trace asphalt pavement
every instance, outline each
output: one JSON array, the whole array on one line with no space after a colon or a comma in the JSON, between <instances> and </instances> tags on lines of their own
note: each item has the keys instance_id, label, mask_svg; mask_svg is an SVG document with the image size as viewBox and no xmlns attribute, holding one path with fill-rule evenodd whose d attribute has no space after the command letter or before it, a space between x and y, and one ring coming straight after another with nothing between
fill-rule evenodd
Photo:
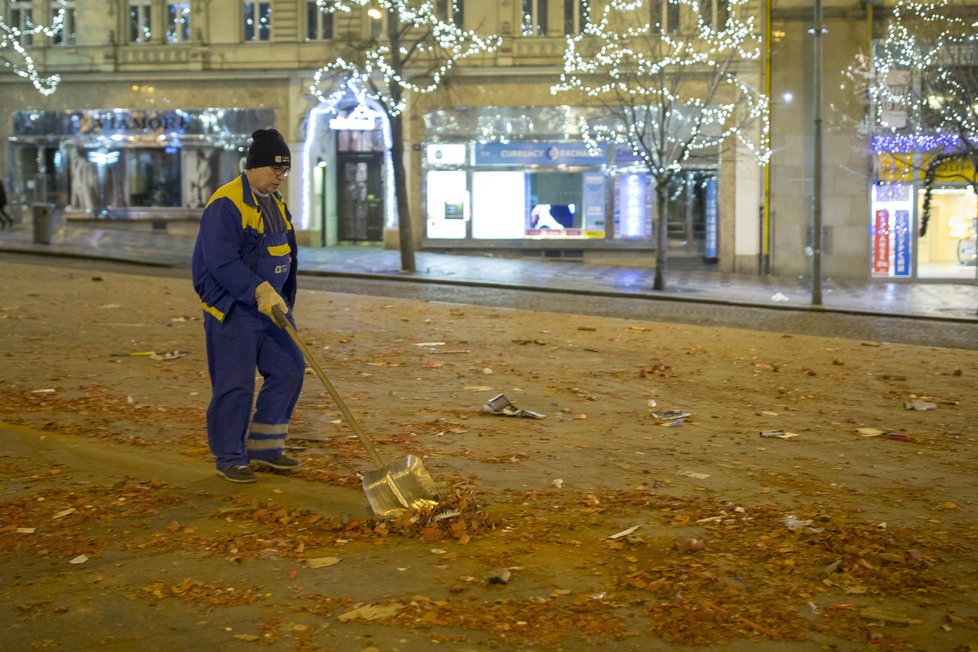
<instances>
[{"instance_id":1,"label":"asphalt pavement","mask_svg":"<svg viewBox=\"0 0 978 652\"><path fill-rule=\"evenodd\" d=\"M300 274L405 281L482 288L517 288L603 297L646 297L650 299L836 313L978 323L978 283L861 281L827 278L822 281L822 305L812 306L810 279L733 274L706 269L689 269L687 265L677 265L666 274L666 291L653 291L654 269L650 268L608 266L563 259L523 258L481 254L464 255L426 251L416 252L416 273L401 272L400 251L371 246L305 247L300 248ZM125 262L164 267L189 267L195 234L193 224L172 223L165 229L153 229L149 223L129 224L107 221L58 224L48 236L37 237L29 223L0 231L0 251Z\"/></svg>"}]
</instances>

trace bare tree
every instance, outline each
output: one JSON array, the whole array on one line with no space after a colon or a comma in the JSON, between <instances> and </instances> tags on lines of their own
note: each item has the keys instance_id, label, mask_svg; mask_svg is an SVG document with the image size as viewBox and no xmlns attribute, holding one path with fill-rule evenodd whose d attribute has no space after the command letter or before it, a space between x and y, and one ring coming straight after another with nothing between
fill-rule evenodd
<instances>
[{"instance_id":1,"label":"bare tree","mask_svg":"<svg viewBox=\"0 0 978 652\"><path fill-rule=\"evenodd\" d=\"M367 43L352 43L345 56L328 63L315 74L313 92L323 101L337 101L335 94L347 94L350 81L382 107L389 121L402 270L416 272L412 223L407 193L404 141L403 115L411 94L425 94L437 91L460 59L496 50L501 42L497 36L480 36L455 24L460 8L454 0L442 0L436 4L430 0L316 0L325 13L347 12L368 7L379 28Z\"/></svg>"},{"instance_id":2,"label":"bare tree","mask_svg":"<svg viewBox=\"0 0 978 652\"><path fill-rule=\"evenodd\" d=\"M654 181L657 210L655 228L656 252L654 289L665 289L669 185L696 154L719 155L723 148L739 142L761 160L767 159L767 97L740 77L741 73L753 70L745 66L758 59L759 51L752 17L746 14L746 0L609 0L599 19L588 24L580 34L568 37L563 73L552 93L578 93L585 103L596 108L596 117L581 120L580 129L588 144L613 143L632 151Z\"/></svg>"}]
</instances>

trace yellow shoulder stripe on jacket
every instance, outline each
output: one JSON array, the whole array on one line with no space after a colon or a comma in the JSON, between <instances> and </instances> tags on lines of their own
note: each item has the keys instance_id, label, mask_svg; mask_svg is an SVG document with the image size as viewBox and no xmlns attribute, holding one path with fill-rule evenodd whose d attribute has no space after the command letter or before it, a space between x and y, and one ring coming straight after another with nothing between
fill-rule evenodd
<instances>
[{"instance_id":1,"label":"yellow shoulder stripe on jacket","mask_svg":"<svg viewBox=\"0 0 978 652\"><path fill-rule=\"evenodd\" d=\"M203 310L218 319L218 321L223 321L226 314L214 307L202 302Z\"/></svg>"},{"instance_id":2,"label":"yellow shoulder stripe on jacket","mask_svg":"<svg viewBox=\"0 0 978 652\"><path fill-rule=\"evenodd\" d=\"M284 244L275 246L269 246L268 251L270 255L279 257L280 256L285 256L292 252L289 243Z\"/></svg>"}]
</instances>

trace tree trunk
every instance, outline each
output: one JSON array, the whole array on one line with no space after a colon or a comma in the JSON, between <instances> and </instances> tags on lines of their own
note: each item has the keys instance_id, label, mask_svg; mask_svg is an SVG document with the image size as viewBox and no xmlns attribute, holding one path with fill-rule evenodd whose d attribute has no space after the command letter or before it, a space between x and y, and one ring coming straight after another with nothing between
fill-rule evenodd
<instances>
[{"instance_id":1,"label":"tree trunk","mask_svg":"<svg viewBox=\"0 0 978 652\"><path fill-rule=\"evenodd\" d=\"M406 168L404 162L404 154L403 114L399 113L390 118L392 143L391 148L394 170L394 179L398 224L399 240L401 259L401 271L412 273L416 271L416 267L411 216L408 200Z\"/></svg>"},{"instance_id":2,"label":"tree trunk","mask_svg":"<svg viewBox=\"0 0 978 652\"><path fill-rule=\"evenodd\" d=\"M656 203L657 207L656 222L656 241L655 268L653 290L665 290L665 277L667 253L667 240L668 204L667 198L669 179L655 178Z\"/></svg>"}]
</instances>

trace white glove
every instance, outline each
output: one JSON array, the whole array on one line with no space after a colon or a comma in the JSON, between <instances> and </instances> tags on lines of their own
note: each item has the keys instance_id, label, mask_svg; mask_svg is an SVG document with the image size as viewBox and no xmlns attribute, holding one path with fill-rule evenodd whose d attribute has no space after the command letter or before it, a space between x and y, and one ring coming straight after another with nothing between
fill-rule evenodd
<instances>
[{"instance_id":1,"label":"white glove","mask_svg":"<svg viewBox=\"0 0 978 652\"><path fill-rule=\"evenodd\" d=\"M284 315L290 312L287 304L277 291L271 286L269 282L265 281L256 287L255 293L258 309L263 314L274 319L272 311L274 307L278 307Z\"/></svg>"}]
</instances>

